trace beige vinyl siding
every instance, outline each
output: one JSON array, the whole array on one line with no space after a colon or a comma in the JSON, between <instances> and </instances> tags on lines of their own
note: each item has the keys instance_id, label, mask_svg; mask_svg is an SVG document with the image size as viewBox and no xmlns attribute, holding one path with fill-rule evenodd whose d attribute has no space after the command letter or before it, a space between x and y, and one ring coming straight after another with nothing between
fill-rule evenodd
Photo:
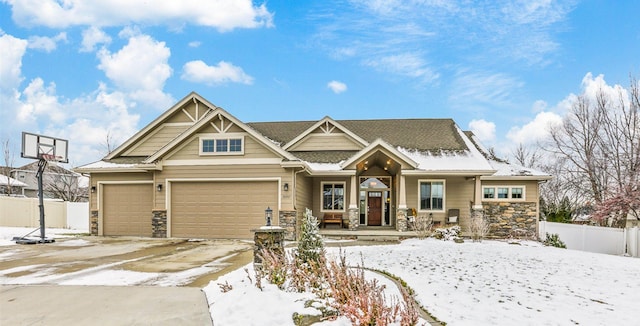
<instances>
[{"instance_id":1,"label":"beige vinyl siding","mask_svg":"<svg viewBox=\"0 0 640 326\"><path fill-rule=\"evenodd\" d=\"M110 182L115 183L119 182L140 181L149 181L153 180L153 173L137 173L131 172L129 173L91 173L90 178L90 188L93 186L97 186L99 182ZM94 193L89 192L90 210L94 210L98 209L97 204L97 200L98 190Z\"/></svg>"},{"instance_id":2,"label":"beige vinyl siding","mask_svg":"<svg viewBox=\"0 0 640 326\"><path fill-rule=\"evenodd\" d=\"M360 144L357 143L345 134L317 134L311 133L289 149L293 151L308 151L331 150L359 150L363 148Z\"/></svg>"},{"instance_id":3,"label":"beige vinyl siding","mask_svg":"<svg viewBox=\"0 0 640 326\"><path fill-rule=\"evenodd\" d=\"M235 158L278 158L279 156L268 149L261 143L258 142L246 133L244 135L244 155L212 155L200 156L200 139L198 135L187 140L184 146L179 147L175 152L169 154L166 158L168 160L191 160L204 159L208 160L218 158L224 159Z\"/></svg>"},{"instance_id":4,"label":"beige vinyl siding","mask_svg":"<svg viewBox=\"0 0 640 326\"><path fill-rule=\"evenodd\" d=\"M419 212L419 188L418 184L419 180L445 180L445 185L444 212L432 212L434 221L444 221L447 214L448 209L460 209L460 223L463 228L467 225L470 215L470 204L474 198L474 179L467 180L463 177L447 177L428 175L426 176L416 176L406 177L406 189L407 195L406 199L408 208L414 208ZM418 214L429 214L424 212Z\"/></svg>"},{"instance_id":5,"label":"beige vinyl siding","mask_svg":"<svg viewBox=\"0 0 640 326\"><path fill-rule=\"evenodd\" d=\"M313 210L313 179L307 176L301 175L299 174L296 179L296 184L295 193L296 197L295 204L295 208L297 211L298 222L297 225L299 229L299 227L305 211L305 207ZM316 214L314 210L314 216L319 217L317 213Z\"/></svg>"},{"instance_id":6,"label":"beige vinyl siding","mask_svg":"<svg viewBox=\"0 0 640 326\"><path fill-rule=\"evenodd\" d=\"M167 125L165 124L157 128L155 132L149 135L144 138L124 154L126 156L148 156L153 154L162 147L188 128L189 128L189 125Z\"/></svg>"},{"instance_id":7,"label":"beige vinyl siding","mask_svg":"<svg viewBox=\"0 0 640 326\"><path fill-rule=\"evenodd\" d=\"M292 184L292 173L278 165L273 165L264 164L260 165L224 165L214 166L210 165L174 166L167 166L161 171L156 171L155 180L156 184L160 183L165 184L167 179L194 180L215 179L219 180L226 179L249 179L272 178L280 178L282 184L287 183ZM155 209L166 209L166 195L164 191L157 192ZM283 196L281 203L283 210L293 206L291 196Z\"/></svg>"}]
</instances>

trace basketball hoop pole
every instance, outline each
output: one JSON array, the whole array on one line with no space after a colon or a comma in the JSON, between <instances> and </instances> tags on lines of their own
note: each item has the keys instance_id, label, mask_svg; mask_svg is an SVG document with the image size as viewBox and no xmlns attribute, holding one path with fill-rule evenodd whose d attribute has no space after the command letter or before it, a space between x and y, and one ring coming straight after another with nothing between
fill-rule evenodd
<instances>
[{"instance_id":1,"label":"basketball hoop pole","mask_svg":"<svg viewBox=\"0 0 640 326\"><path fill-rule=\"evenodd\" d=\"M41 242L45 244L45 215L43 199L43 174L47 164L47 160L43 158L40 158L38 164L38 171L36 175L38 184L39 200L40 230Z\"/></svg>"}]
</instances>

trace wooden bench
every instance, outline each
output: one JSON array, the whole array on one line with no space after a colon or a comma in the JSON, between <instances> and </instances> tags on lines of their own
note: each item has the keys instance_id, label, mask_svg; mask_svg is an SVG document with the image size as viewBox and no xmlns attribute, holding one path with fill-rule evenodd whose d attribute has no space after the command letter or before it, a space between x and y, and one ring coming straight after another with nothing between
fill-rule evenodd
<instances>
[{"instance_id":1,"label":"wooden bench","mask_svg":"<svg viewBox=\"0 0 640 326\"><path fill-rule=\"evenodd\" d=\"M322 218L320 227L322 228L326 227L326 224L339 224L341 229L343 226L342 213L325 213Z\"/></svg>"}]
</instances>

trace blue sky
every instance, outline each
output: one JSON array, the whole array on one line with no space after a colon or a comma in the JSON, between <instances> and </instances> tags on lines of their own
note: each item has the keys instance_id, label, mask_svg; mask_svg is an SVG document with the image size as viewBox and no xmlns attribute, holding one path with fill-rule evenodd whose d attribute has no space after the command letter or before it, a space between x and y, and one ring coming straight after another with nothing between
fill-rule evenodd
<instances>
[{"instance_id":1,"label":"blue sky","mask_svg":"<svg viewBox=\"0 0 640 326\"><path fill-rule=\"evenodd\" d=\"M20 132L27 131L69 139L72 166L99 160L104 155L107 132L118 145L193 90L245 122L284 120L318 120L328 115L335 119L420 118L453 118L463 130L473 130L487 146L506 156L517 143L531 144L543 136L546 124L561 119L574 96L598 88L628 87L630 75L640 77L640 1L560 1L542 0L520 1L282 1L254 2L239 0L209 2L195 0L150 2L143 0L120 2L105 0L0 0L0 118L5 122L0 130L0 140L10 139L19 157Z\"/></svg>"}]
</instances>

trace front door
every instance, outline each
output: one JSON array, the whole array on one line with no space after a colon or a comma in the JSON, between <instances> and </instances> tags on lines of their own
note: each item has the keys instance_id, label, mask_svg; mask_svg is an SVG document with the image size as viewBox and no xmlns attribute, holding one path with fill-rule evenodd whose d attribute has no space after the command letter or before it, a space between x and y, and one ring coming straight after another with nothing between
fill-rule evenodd
<instances>
[{"instance_id":1,"label":"front door","mask_svg":"<svg viewBox=\"0 0 640 326\"><path fill-rule=\"evenodd\" d=\"M381 226L382 218L381 220L382 214L382 192L368 192L368 226Z\"/></svg>"}]
</instances>

